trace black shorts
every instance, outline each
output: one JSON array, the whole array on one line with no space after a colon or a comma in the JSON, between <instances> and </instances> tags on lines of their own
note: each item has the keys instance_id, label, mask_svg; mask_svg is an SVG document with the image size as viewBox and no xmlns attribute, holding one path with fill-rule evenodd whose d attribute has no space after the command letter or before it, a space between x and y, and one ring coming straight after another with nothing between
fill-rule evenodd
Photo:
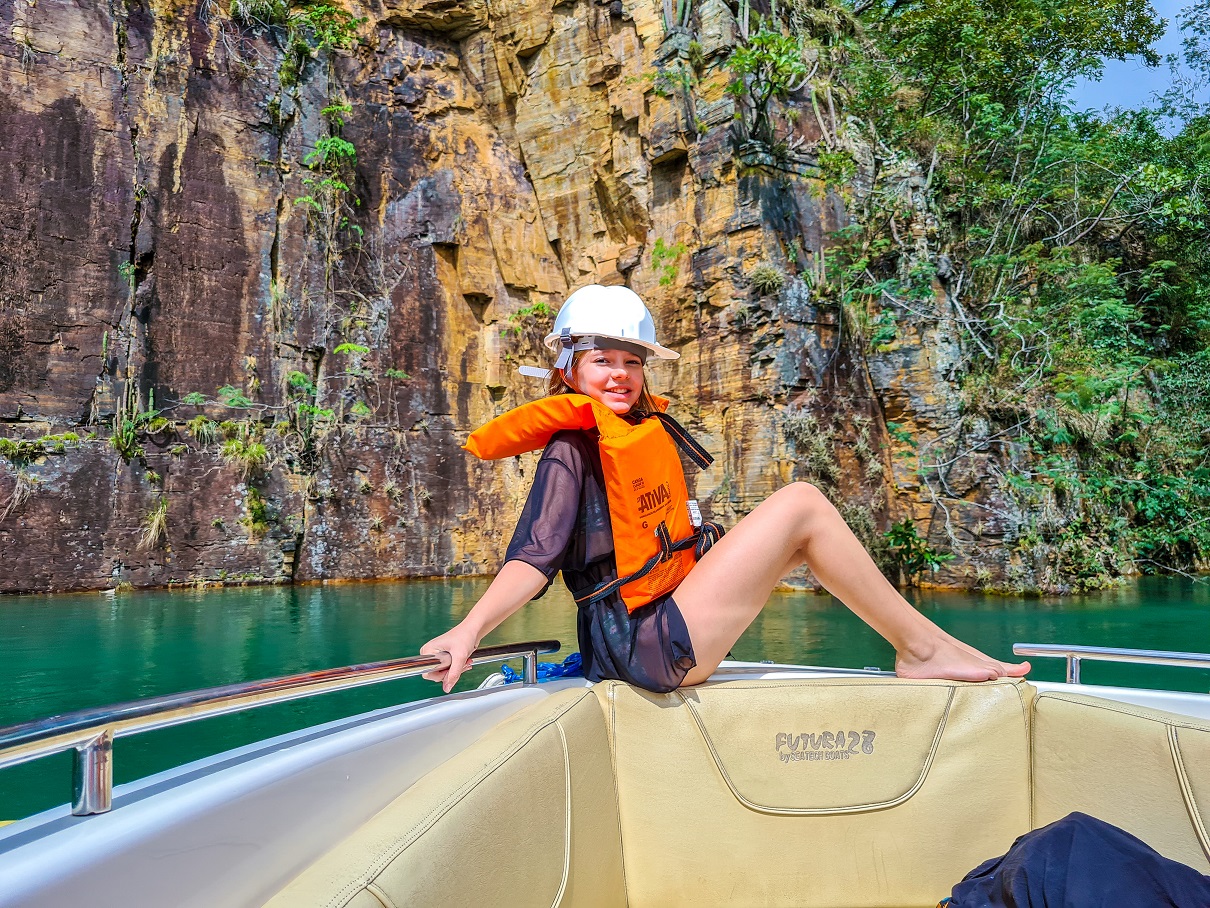
<instances>
[{"instance_id":1,"label":"black shorts","mask_svg":"<svg viewBox=\"0 0 1210 908\"><path fill-rule=\"evenodd\" d=\"M664 693L678 688L687 674L696 664L692 643L680 609L670 595L629 613L621 599L579 607L577 628L586 679L594 681L617 679L653 692Z\"/></svg>"}]
</instances>

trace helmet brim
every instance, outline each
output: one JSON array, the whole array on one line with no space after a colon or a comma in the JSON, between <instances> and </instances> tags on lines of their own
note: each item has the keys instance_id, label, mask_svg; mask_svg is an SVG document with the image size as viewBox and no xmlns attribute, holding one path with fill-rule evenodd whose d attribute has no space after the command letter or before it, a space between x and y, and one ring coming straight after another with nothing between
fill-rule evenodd
<instances>
[{"instance_id":1,"label":"helmet brim","mask_svg":"<svg viewBox=\"0 0 1210 908\"><path fill-rule=\"evenodd\" d=\"M654 342L650 342L631 337L624 337L599 333L595 333L591 336L619 341L646 349L652 355L659 359L668 360L675 360L681 358L679 353ZM545 336L544 345L553 352L558 352L560 347L560 334L552 333Z\"/></svg>"}]
</instances>

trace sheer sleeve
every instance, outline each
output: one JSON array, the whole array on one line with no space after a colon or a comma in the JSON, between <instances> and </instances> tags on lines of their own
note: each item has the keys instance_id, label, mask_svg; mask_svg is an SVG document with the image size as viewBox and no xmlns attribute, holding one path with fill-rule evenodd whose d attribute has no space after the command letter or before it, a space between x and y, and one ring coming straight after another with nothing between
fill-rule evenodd
<instances>
[{"instance_id":1,"label":"sheer sleeve","mask_svg":"<svg viewBox=\"0 0 1210 908\"><path fill-rule=\"evenodd\" d=\"M522 561L536 568L546 576L549 583L563 567L568 552L572 545L579 520L585 468L583 456L576 446L556 436L547 447L538 465L529 495L506 553L505 561Z\"/></svg>"}]
</instances>

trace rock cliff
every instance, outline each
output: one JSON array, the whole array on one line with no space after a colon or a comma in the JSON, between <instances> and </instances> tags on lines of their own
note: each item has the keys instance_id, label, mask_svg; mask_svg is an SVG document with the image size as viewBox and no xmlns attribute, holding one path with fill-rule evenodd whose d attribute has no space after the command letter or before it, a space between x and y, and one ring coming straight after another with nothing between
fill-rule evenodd
<instances>
[{"instance_id":1,"label":"rock cliff","mask_svg":"<svg viewBox=\"0 0 1210 908\"><path fill-rule=\"evenodd\" d=\"M897 341L873 353L835 308L811 293L831 233L846 223L843 194L825 188L812 153L820 137L812 117L795 120L794 153L775 158L737 142L725 60L736 39L736 14L724 0L700 0L678 26L658 0L377 0L289 10L284 0L18 0L0 9L0 387L0 591L44 591L219 581L293 581L486 573L497 567L535 461L477 464L458 447L470 429L540 391L514 367L544 361L538 338L568 290L588 282L625 283L647 299L679 361L649 370L655 389L719 459L696 479L696 493L716 518L730 524L787 480L807 477L825 486L864 538L875 543L890 521L911 517L937 547L966 546L936 579L959 586L1003 571L1002 528L979 522L1000 467L974 443L944 468L945 483L921 482L928 450L962 421L950 366L960 332L940 293L934 311L903 314Z\"/></svg>"}]
</instances>

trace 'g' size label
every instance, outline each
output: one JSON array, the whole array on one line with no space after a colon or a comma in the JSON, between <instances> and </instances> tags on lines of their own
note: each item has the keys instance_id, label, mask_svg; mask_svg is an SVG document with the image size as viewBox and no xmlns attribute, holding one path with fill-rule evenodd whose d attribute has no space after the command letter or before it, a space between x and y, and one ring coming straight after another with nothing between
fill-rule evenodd
<instances>
[{"instance_id":1,"label":"'g' size label","mask_svg":"<svg viewBox=\"0 0 1210 908\"><path fill-rule=\"evenodd\" d=\"M776 733L775 738L775 750L782 763L806 761L845 760L874 753L876 733L868 729L860 732L842 730L817 733Z\"/></svg>"}]
</instances>

